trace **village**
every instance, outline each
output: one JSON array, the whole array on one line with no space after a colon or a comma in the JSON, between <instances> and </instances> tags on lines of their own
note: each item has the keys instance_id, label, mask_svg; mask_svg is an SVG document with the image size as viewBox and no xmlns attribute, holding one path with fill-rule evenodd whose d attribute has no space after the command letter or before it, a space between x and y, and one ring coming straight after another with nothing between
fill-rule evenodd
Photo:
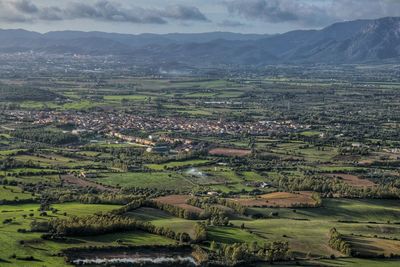
<instances>
[{"instance_id":1,"label":"village","mask_svg":"<svg viewBox=\"0 0 400 267\"><path fill-rule=\"evenodd\" d=\"M73 125L76 128L75 133L90 132L101 134L121 132L125 130L133 130L149 132L154 131L164 131L177 132L207 136L214 136L223 134L237 136L244 134L255 135L266 135L279 132L284 133L301 129L308 129L309 126L301 125L289 120L281 121L272 121L240 122L229 120L214 120L197 118L177 117L167 117L147 115L136 115L127 113L115 112L101 112L97 111L91 112L72 111L72 110L60 112L61 111L6 110L4 115L9 117L10 120L25 122L30 121L34 125L42 126L49 125L56 123Z\"/></svg>"}]
</instances>

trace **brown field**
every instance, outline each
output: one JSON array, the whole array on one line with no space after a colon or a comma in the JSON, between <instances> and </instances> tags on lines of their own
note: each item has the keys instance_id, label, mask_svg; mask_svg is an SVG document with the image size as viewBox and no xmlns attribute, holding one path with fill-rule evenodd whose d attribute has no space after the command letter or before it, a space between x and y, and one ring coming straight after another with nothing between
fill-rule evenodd
<instances>
[{"instance_id":1,"label":"brown field","mask_svg":"<svg viewBox=\"0 0 400 267\"><path fill-rule=\"evenodd\" d=\"M371 181L366 179L362 179L355 175L345 174L339 173L336 173L332 174L326 174L328 177L337 178L352 186L357 187L373 187L376 185Z\"/></svg>"},{"instance_id":2,"label":"brown field","mask_svg":"<svg viewBox=\"0 0 400 267\"><path fill-rule=\"evenodd\" d=\"M215 149L211 149L209 152L210 155L215 155L230 156L234 156L243 157L251 154L251 150L243 149L224 148L213 148Z\"/></svg>"},{"instance_id":3,"label":"brown field","mask_svg":"<svg viewBox=\"0 0 400 267\"><path fill-rule=\"evenodd\" d=\"M353 236L346 236L345 239L350 242L353 250L361 257L378 257L382 255L386 257L390 257L390 254L396 255L400 255L400 241L386 239L376 238L365 237Z\"/></svg>"},{"instance_id":4,"label":"brown field","mask_svg":"<svg viewBox=\"0 0 400 267\"><path fill-rule=\"evenodd\" d=\"M242 205L249 207L282 207L287 208L299 206L312 206L316 204L316 201L312 197L312 192L299 192L295 193L283 192L274 192L276 193L271 193L260 196L256 198L251 198L232 199L230 200L237 201Z\"/></svg>"},{"instance_id":5,"label":"brown field","mask_svg":"<svg viewBox=\"0 0 400 267\"><path fill-rule=\"evenodd\" d=\"M168 204L182 208L191 212L201 214L199 213L203 212L203 209L190 205L186 203L187 201L191 196L187 195L168 195L170 196L166 196L155 198L154 201L155 201L163 203Z\"/></svg>"}]
</instances>

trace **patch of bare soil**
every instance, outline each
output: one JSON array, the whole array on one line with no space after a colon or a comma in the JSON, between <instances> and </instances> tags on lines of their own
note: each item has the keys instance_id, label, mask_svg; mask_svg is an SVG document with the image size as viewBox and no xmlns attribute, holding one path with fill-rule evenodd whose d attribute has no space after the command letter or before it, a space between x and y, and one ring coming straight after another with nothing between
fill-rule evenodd
<instances>
[{"instance_id":1,"label":"patch of bare soil","mask_svg":"<svg viewBox=\"0 0 400 267\"><path fill-rule=\"evenodd\" d=\"M345 174L339 173L336 173L332 174L326 174L326 176L339 179L348 184L355 187L374 187L375 185L376 184L371 181L366 179L362 179L359 177L355 175Z\"/></svg>"},{"instance_id":2,"label":"patch of bare soil","mask_svg":"<svg viewBox=\"0 0 400 267\"><path fill-rule=\"evenodd\" d=\"M249 207L282 207L286 208L295 207L308 206L312 207L317 203L312 197L312 192L298 192L294 193L284 192L276 192L262 195L256 198L247 198L231 199L231 200L239 202L241 205Z\"/></svg>"}]
</instances>

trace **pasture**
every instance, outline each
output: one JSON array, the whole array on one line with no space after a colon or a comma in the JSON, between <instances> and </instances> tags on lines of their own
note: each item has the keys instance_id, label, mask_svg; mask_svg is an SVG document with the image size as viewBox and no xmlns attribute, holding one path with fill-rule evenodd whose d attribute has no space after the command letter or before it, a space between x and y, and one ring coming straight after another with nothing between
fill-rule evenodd
<instances>
[{"instance_id":1,"label":"pasture","mask_svg":"<svg viewBox=\"0 0 400 267\"><path fill-rule=\"evenodd\" d=\"M187 190L193 187L193 184L189 181L181 174L170 172L126 172L124 173L103 173L101 178L96 178L95 181L108 185L114 186L129 187L149 188L170 189L176 189L176 185L179 184L179 189L183 190Z\"/></svg>"}]
</instances>

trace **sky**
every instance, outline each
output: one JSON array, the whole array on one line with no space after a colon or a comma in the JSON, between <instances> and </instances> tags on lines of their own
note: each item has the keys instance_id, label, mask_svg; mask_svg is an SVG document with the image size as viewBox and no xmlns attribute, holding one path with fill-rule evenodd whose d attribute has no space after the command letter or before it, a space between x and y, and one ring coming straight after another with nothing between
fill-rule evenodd
<instances>
[{"instance_id":1,"label":"sky","mask_svg":"<svg viewBox=\"0 0 400 267\"><path fill-rule=\"evenodd\" d=\"M39 32L66 30L97 31L113 32L137 34L142 33L170 33L174 32L189 33L223 31L246 33L271 34L280 33L300 29L319 29L336 22L360 19L372 19L390 16L400 16L400 0L0 0L0 28L5 29L21 28Z\"/></svg>"}]
</instances>

